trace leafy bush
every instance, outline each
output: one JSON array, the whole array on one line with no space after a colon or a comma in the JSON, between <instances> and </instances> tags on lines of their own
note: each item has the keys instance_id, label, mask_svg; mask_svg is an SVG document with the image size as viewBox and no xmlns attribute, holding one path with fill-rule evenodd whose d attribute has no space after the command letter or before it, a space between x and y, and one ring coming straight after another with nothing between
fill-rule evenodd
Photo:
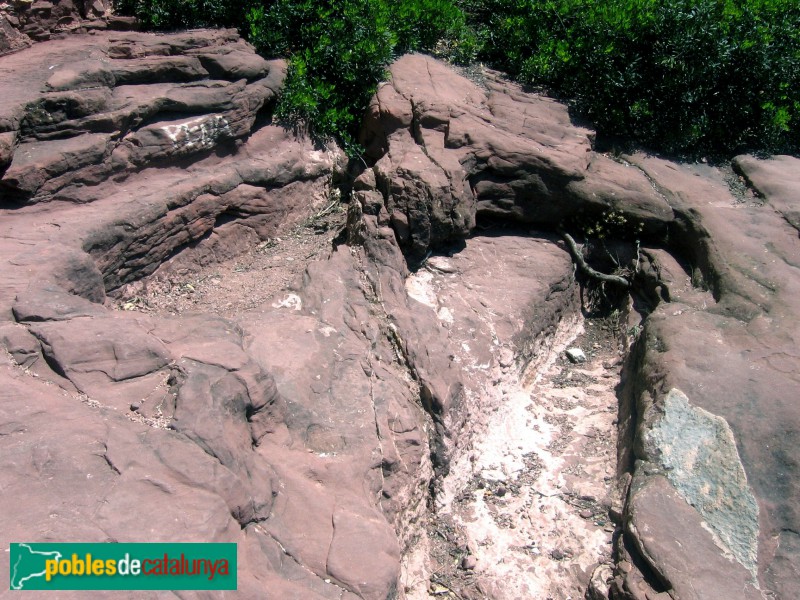
<instances>
[{"instance_id":1,"label":"leafy bush","mask_svg":"<svg viewBox=\"0 0 800 600\"><path fill-rule=\"evenodd\" d=\"M455 39L465 30L464 14L449 0L419 0L400 2L385 0L278 0L269 7L257 6L248 12L249 38L262 53L292 57L283 95L277 110L278 117L297 123L308 124L312 134L322 137L337 136L349 152L358 151L353 140L369 102L379 82L386 78L386 67L398 54L416 50L432 51L442 38Z\"/></svg>"},{"instance_id":2,"label":"leafy bush","mask_svg":"<svg viewBox=\"0 0 800 600\"><path fill-rule=\"evenodd\" d=\"M321 137L338 136L347 148L352 146L352 135L357 128L378 83L386 77L385 67L391 60L396 38L390 27L390 15L386 3L376 0L315 1L311 0L278 0L268 10L258 6L248 13L251 40L263 54L291 56L285 88L276 115L291 122L309 125L312 134Z\"/></svg>"},{"instance_id":3,"label":"leafy bush","mask_svg":"<svg viewBox=\"0 0 800 600\"><path fill-rule=\"evenodd\" d=\"M482 45L481 57L525 82L547 88L568 101L581 114L593 121L601 132L632 138L663 150L682 153L703 152L733 153L747 149L796 150L800 136L800 4L792 0L476 0L465 3Z\"/></svg>"},{"instance_id":4,"label":"leafy bush","mask_svg":"<svg viewBox=\"0 0 800 600\"><path fill-rule=\"evenodd\" d=\"M167 30L183 28L212 27L241 27L244 22L244 14L258 0L247 0L243 3L236 3L226 0L221 2L216 0L118 0L113 4L118 13L136 16L146 29Z\"/></svg>"},{"instance_id":5,"label":"leafy bush","mask_svg":"<svg viewBox=\"0 0 800 600\"><path fill-rule=\"evenodd\" d=\"M402 2L389 2L391 27L397 38L396 50L399 54L414 51L433 51L441 40L457 40L463 36L466 25L464 12L452 2L448 0L417 0Z\"/></svg>"}]
</instances>

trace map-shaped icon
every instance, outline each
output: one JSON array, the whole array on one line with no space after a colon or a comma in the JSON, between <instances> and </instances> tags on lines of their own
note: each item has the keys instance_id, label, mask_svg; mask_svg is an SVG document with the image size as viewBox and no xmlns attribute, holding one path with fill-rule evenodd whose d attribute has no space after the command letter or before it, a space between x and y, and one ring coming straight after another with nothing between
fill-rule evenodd
<instances>
[{"instance_id":1,"label":"map-shaped icon","mask_svg":"<svg viewBox=\"0 0 800 600\"><path fill-rule=\"evenodd\" d=\"M11 551L10 588L13 590L20 590L25 589L25 583L31 580L45 577L47 560L60 560L62 557L61 553L54 551L46 552L35 550L28 544L21 543L17 544L12 544Z\"/></svg>"}]
</instances>

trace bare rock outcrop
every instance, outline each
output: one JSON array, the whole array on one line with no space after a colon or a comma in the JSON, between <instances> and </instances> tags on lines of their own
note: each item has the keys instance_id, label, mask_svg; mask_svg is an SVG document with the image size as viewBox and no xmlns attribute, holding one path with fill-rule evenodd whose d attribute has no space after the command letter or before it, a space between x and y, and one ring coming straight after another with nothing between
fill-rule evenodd
<instances>
[{"instance_id":1,"label":"bare rock outcrop","mask_svg":"<svg viewBox=\"0 0 800 600\"><path fill-rule=\"evenodd\" d=\"M402 245L419 258L437 244L463 235L474 227L476 217L492 217L541 226L553 227L579 215L592 218L607 210L620 211L638 219L648 232L664 231L673 218L672 210L641 172L592 151L593 132L571 124L566 107L546 97L525 93L517 86L490 72L483 80L483 88L463 77L456 77L447 66L422 55L408 55L393 64L391 81L382 85L370 107L361 135L369 157L374 161L374 188L383 195L384 219L388 218ZM366 213L381 213L377 195L361 198Z\"/></svg>"},{"instance_id":2,"label":"bare rock outcrop","mask_svg":"<svg viewBox=\"0 0 800 600\"><path fill-rule=\"evenodd\" d=\"M9 90L0 107L0 130L6 142L0 170L4 173L0 183L6 198L22 205L61 200L78 203L91 202L105 191L93 189L113 177L116 182L147 166L209 152L249 135L260 110L269 105L282 81L285 65L280 61L267 62L249 51L250 60L243 68L231 62L226 71L223 58L247 53L248 47L233 31L220 30L166 36L108 33L93 36L90 43L69 38L35 46L26 52L5 58Z\"/></svg>"},{"instance_id":3,"label":"bare rock outcrop","mask_svg":"<svg viewBox=\"0 0 800 600\"><path fill-rule=\"evenodd\" d=\"M371 106L362 131L369 165L354 180L346 232L296 280L256 306L227 315L113 309L110 298L186 255L201 269L273 242L297 224L336 205L330 189L344 168L336 146L320 148L270 123L270 106L281 85L285 65L259 58L232 30L159 34L101 32L40 43L0 58L0 355L0 485L10 502L0 516L5 541L225 541L239 544L239 595L246 598L390 599L418 593L417 584L403 579L407 560L423 543L422 522L442 497L452 460L468 461L469 437L508 396L498 381L512 373L522 381L545 359L563 323L579 319L580 288L566 247L552 231L612 212L640 226L641 248L633 248L636 339L620 387L618 472L625 502L608 510L618 522L615 572L575 560L576 578L622 598L797 597L797 462L792 453L800 422L793 400L798 388L797 291L796 157L738 158L734 164L758 194L733 197L720 168L676 163L643 154L612 156L594 151L592 131L573 125L564 106L487 73L480 86L428 56L412 55L396 61ZM467 560L474 594L503 598L507 587L480 581L482 564ZM552 551L557 570L569 555Z\"/></svg>"},{"instance_id":4,"label":"bare rock outcrop","mask_svg":"<svg viewBox=\"0 0 800 600\"><path fill-rule=\"evenodd\" d=\"M33 42L50 40L72 33L84 33L110 28L131 28L135 26L135 19L113 15L112 4L109 0L18 0L0 5L0 55L26 48Z\"/></svg>"},{"instance_id":5,"label":"bare rock outcrop","mask_svg":"<svg viewBox=\"0 0 800 600\"><path fill-rule=\"evenodd\" d=\"M789 598L797 593L796 580L789 565L798 560L793 532L797 525L796 484L786 444L794 443L799 414L789 399L796 395L800 365L796 351L797 278L794 263L799 237L789 218L791 189L798 190L797 159L783 156L764 161L741 156L736 162L759 192L736 201L718 170L702 165L680 165L641 155L630 157L662 189L681 216L677 248L684 247L692 263L704 267L693 277L661 252L658 267L675 292L671 302L660 305L645 322L644 332L631 358L629 411L620 424L632 430L622 451L634 473L628 503L628 540L660 576L660 584L680 597L759 597L770 592L776 597ZM641 592L635 567L620 586L635 597ZM693 509L680 519L705 525L678 528L668 522L689 506ZM764 173L779 173L774 186Z\"/></svg>"},{"instance_id":6,"label":"bare rock outcrop","mask_svg":"<svg viewBox=\"0 0 800 600\"><path fill-rule=\"evenodd\" d=\"M7 539L120 541L233 541L239 545L239 592L245 597L388 598L397 587L399 551L392 520L424 484L424 418L403 378L393 372L388 344L360 325L370 319L354 257L344 248L332 258L333 271L321 269L293 294L310 308L296 312L291 301L236 322L210 315L173 317L114 311L103 305L108 293L144 277L186 247L204 264L228 258L307 218L325 205L341 159L336 147L318 149L269 123L269 103L282 83L283 63L263 61L231 31L205 31L171 35L105 34L46 42L2 59L5 72L2 122L8 143L2 183L2 230L3 366L3 488L20 503L2 516ZM334 293L338 309L318 316L312 296L323 306Z\"/></svg>"},{"instance_id":7,"label":"bare rock outcrop","mask_svg":"<svg viewBox=\"0 0 800 600\"><path fill-rule=\"evenodd\" d=\"M571 124L565 108L552 100L526 93L490 72L479 87L428 57L405 56L392 66L392 80L380 88L366 120L362 138L374 163L357 181L355 196L366 219L391 227L400 246L413 258L421 259L433 249L459 236L477 220L488 218L547 227L575 225L575 219L612 211L641 226L642 237L668 249L645 249L642 287L649 276L661 292L644 321L644 331L629 362L622 402L620 466L623 483L633 476L626 502L616 594L637 599L663 593L680 598L757 597L769 592L785 598L797 595L788 565L797 560L794 478L789 448L797 434L800 416L790 400L798 390L797 340L793 338L798 280L792 256L797 254L796 216L797 158L777 157L766 161L742 156L734 164L757 191L735 196L722 170L704 165L679 164L642 154L614 157L593 152L591 132ZM446 415L452 400L442 395L438 402Z\"/></svg>"}]
</instances>

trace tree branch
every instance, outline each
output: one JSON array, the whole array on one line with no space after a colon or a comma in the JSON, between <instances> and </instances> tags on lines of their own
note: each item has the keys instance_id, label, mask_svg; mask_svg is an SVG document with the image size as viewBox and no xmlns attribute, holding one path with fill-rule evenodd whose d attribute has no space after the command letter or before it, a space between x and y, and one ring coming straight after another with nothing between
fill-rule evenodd
<instances>
[{"instance_id":1,"label":"tree branch","mask_svg":"<svg viewBox=\"0 0 800 600\"><path fill-rule=\"evenodd\" d=\"M608 275L597 271L588 265L582 255L575 241L569 234L564 231L559 229L558 231L564 240L574 260L582 271L588 276L601 281L615 284L624 288L630 288L630 283L626 278L615 275Z\"/></svg>"}]
</instances>

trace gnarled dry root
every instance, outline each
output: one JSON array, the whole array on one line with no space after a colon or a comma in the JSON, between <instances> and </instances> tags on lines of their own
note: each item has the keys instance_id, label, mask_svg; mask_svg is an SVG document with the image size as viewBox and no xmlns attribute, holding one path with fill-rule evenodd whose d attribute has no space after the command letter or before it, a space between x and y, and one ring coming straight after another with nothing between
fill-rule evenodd
<instances>
[{"instance_id":1,"label":"gnarled dry root","mask_svg":"<svg viewBox=\"0 0 800 600\"><path fill-rule=\"evenodd\" d=\"M578 247L575 241L569 234L562 230L557 230L565 242L573 259L581 270L588 276L603 282L613 283L624 288L630 288L631 283L625 278L621 276L605 274L594 269L587 264Z\"/></svg>"}]
</instances>

